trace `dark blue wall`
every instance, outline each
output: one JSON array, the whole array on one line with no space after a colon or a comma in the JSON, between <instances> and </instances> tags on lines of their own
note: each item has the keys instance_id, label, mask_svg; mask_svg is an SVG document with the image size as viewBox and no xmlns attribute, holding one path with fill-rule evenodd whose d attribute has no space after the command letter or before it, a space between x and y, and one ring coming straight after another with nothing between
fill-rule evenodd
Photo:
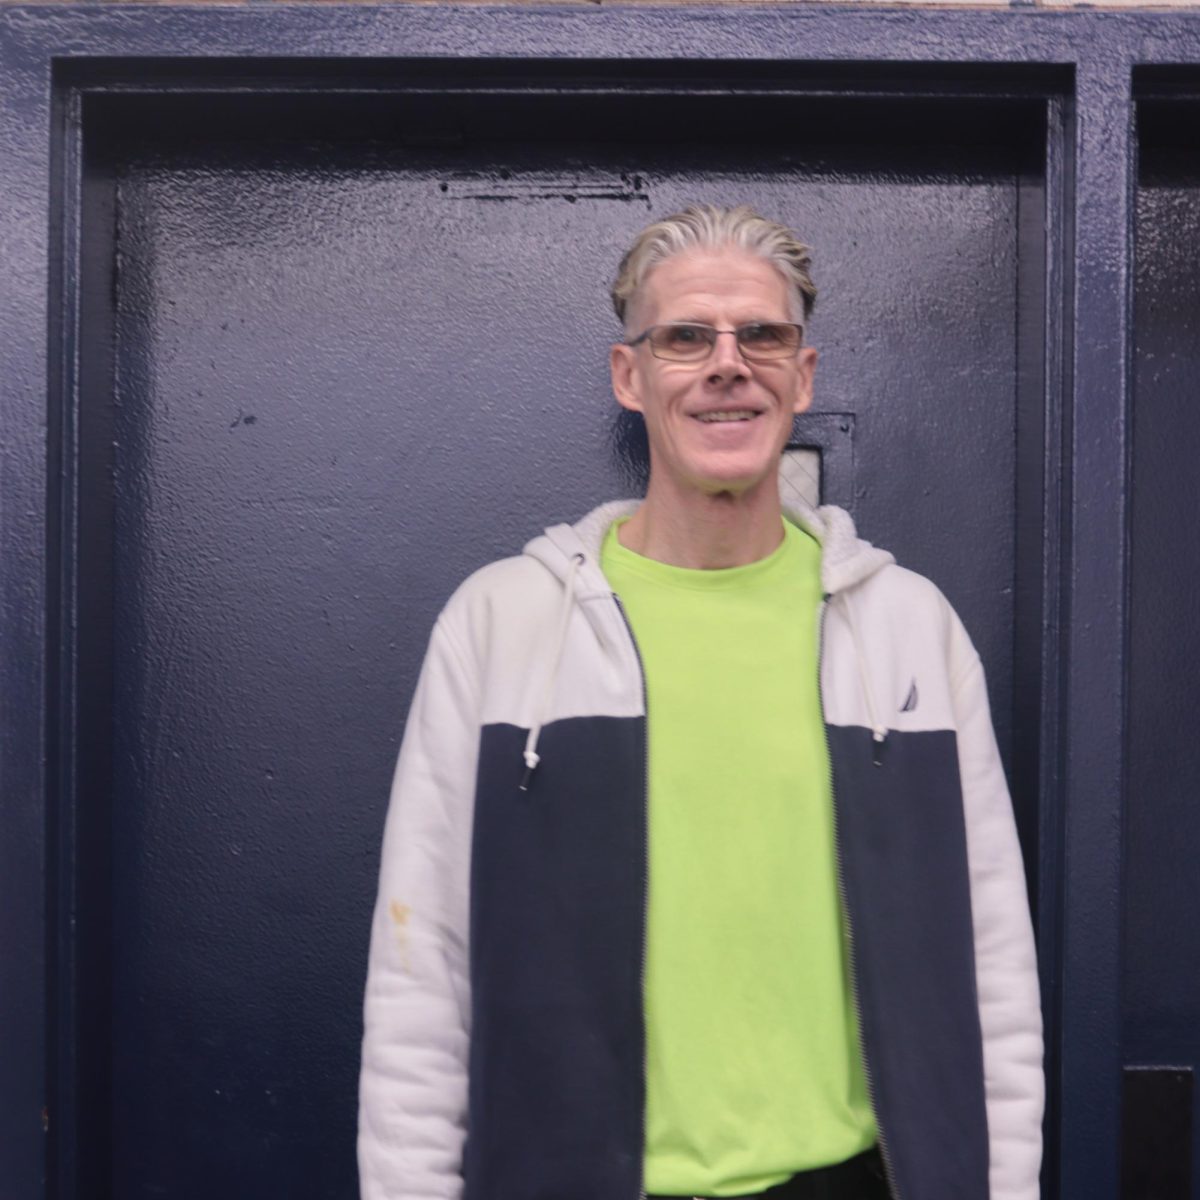
<instances>
[{"instance_id":1,"label":"dark blue wall","mask_svg":"<svg viewBox=\"0 0 1200 1200\"><path fill-rule=\"evenodd\" d=\"M1177 204L1146 170L1135 194L1134 97L1170 108L1200 91L1200 14L648 9L168 9L51 6L0 11L0 198L7 269L0 294L1 512L0 665L6 709L0 802L0 993L12 1042L0 1090L0 1176L17 1198L230 1191L232 1180L289 1180L290 1195L344 1195L352 1185L354 1043L378 818L422 629L461 572L614 489L617 474L604 458L606 392L593 364L608 335L602 287L615 254L645 217L693 194L753 196L823 245L821 408L852 415L854 506L865 531L943 583L983 647L1037 902L1049 1043L1048 1196L1117 1196L1122 1062L1190 1064L1195 1005L1187 937L1190 742L1165 736L1185 702L1191 558L1170 555L1160 530L1188 505L1187 365L1194 364L1195 145L1175 147ZM1138 216L1137 386L1133 392L1134 194ZM699 113L705 135L674 151L679 118ZM485 340L446 365L461 320ZM1174 412L1170 441L1150 414Z\"/></svg>"}]
</instances>

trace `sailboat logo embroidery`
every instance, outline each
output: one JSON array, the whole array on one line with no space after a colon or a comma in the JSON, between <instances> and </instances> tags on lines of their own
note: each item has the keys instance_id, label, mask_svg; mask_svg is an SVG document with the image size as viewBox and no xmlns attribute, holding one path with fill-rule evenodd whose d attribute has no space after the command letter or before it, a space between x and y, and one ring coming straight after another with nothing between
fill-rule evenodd
<instances>
[{"instance_id":1,"label":"sailboat logo embroidery","mask_svg":"<svg viewBox=\"0 0 1200 1200\"><path fill-rule=\"evenodd\" d=\"M919 695L915 677L912 681L907 695L899 711L904 712L911 712L916 710L918 703Z\"/></svg>"}]
</instances>

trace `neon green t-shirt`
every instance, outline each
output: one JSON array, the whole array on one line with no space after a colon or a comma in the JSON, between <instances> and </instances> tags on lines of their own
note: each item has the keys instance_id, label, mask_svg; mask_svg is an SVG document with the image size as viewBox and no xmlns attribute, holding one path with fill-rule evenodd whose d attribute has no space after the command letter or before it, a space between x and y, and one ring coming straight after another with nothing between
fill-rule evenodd
<instances>
[{"instance_id":1,"label":"neon green t-shirt","mask_svg":"<svg viewBox=\"0 0 1200 1200\"><path fill-rule=\"evenodd\" d=\"M729 1195L764 1190L797 1172L843 1161L875 1144L876 1127L867 1096L846 963L835 856L830 775L818 691L819 545L787 521L782 545L766 559L735 569L697 570L669 566L631 552L617 541L618 522L607 533L600 564L628 614L647 676L649 755L649 891L644 1002L647 1033L645 1187L647 1193Z\"/></svg>"}]
</instances>

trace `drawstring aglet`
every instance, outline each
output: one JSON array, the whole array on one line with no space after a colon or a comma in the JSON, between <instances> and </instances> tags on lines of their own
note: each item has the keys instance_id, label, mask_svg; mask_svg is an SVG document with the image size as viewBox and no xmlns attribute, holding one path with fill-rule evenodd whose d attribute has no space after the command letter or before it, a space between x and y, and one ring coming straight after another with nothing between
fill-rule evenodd
<instances>
[{"instance_id":1,"label":"drawstring aglet","mask_svg":"<svg viewBox=\"0 0 1200 1200\"><path fill-rule=\"evenodd\" d=\"M518 789L523 792L528 791L532 776L540 761L540 756L534 751L530 750L526 750L523 754L526 769Z\"/></svg>"},{"instance_id":2,"label":"drawstring aglet","mask_svg":"<svg viewBox=\"0 0 1200 1200\"><path fill-rule=\"evenodd\" d=\"M872 762L875 767L882 767L882 755L888 737L887 730L875 729L873 733L873 743Z\"/></svg>"}]
</instances>

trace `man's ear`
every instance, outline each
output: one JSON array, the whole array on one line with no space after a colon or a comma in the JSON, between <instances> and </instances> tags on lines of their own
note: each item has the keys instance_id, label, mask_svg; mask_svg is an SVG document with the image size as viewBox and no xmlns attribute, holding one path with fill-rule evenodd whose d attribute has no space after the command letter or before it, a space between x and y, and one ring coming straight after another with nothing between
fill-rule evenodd
<instances>
[{"instance_id":1,"label":"man's ear","mask_svg":"<svg viewBox=\"0 0 1200 1200\"><path fill-rule=\"evenodd\" d=\"M643 406L640 398L637 377L636 350L628 345L618 343L613 345L610 352L610 370L613 393L619 405L628 410L636 412L643 412Z\"/></svg>"},{"instance_id":2,"label":"man's ear","mask_svg":"<svg viewBox=\"0 0 1200 1200\"><path fill-rule=\"evenodd\" d=\"M816 349L812 347L802 347L799 352L798 375L795 400L793 406L793 412L798 414L805 411L810 407L813 397L813 378L818 355Z\"/></svg>"}]
</instances>

